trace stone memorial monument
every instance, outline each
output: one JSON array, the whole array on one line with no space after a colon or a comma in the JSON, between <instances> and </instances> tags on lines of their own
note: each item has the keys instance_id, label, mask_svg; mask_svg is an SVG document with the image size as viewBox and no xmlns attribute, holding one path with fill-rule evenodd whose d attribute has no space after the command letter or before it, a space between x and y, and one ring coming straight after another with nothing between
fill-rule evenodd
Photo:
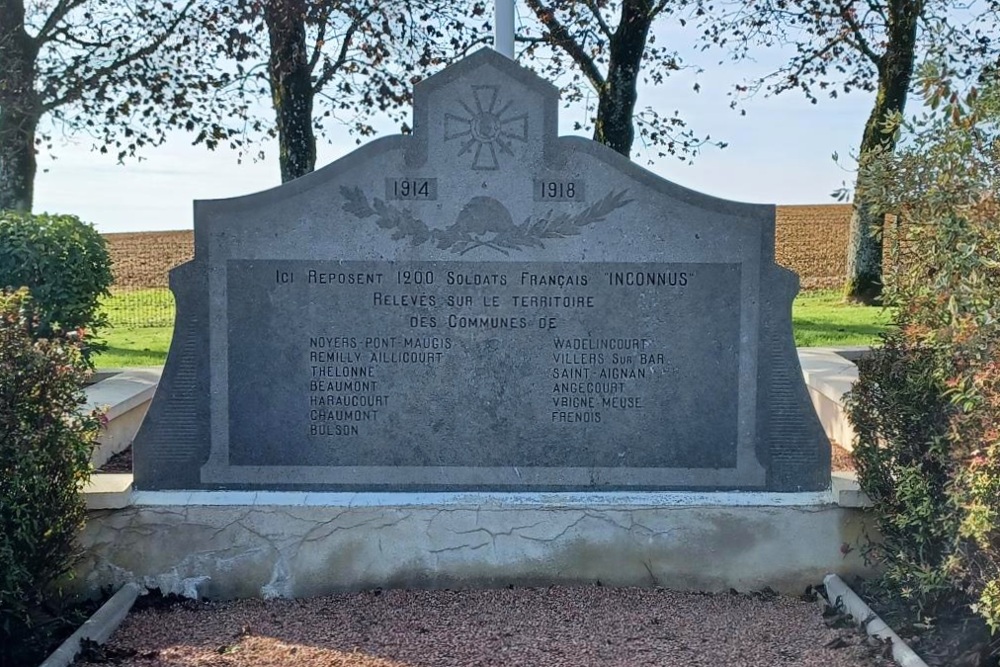
<instances>
[{"instance_id":1,"label":"stone memorial monument","mask_svg":"<svg viewBox=\"0 0 1000 667\"><path fill-rule=\"evenodd\" d=\"M358 491L524 490L821 490L830 486L830 449L806 393L792 337L790 313L798 278L774 263L774 207L723 201L667 182L592 140L557 136L557 89L491 49L482 50L416 86L413 135L380 138L313 174L264 192L234 199L195 203L195 258L170 274L178 309L174 337L160 386L134 445L135 485L139 490L222 489Z\"/></svg>"}]
</instances>

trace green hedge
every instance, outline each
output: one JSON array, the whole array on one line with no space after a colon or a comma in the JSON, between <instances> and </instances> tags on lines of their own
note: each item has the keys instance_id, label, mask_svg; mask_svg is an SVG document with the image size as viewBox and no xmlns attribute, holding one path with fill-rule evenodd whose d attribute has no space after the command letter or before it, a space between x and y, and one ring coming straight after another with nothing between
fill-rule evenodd
<instances>
[{"instance_id":1,"label":"green hedge","mask_svg":"<svg viewBox=\"0 0 1000 667\"><path fill-rule=\"evenodd\" d=\"M65 338L35 339L36 323L31 321L32 304L26 289L13 293L0 292L0 648L0 665L37 664L48 646L48 636L60 620L49 603L53 585L70 571L74 559L76 536L84 521L85 505L79 488L90 475L90 456L100 428L100 416L82 411L86 398L82 387L89 372L80 350L80 342Z\"/></svg>"},{"instance_id":2,"label":"green hedge","mask_svg":"<svg viewBox=\"0 0 1000 667\"><path fill-rule=\"evenodd\" d=\"M34 335L44 337L59 329L66 331L85 329L92 333L107 323L100 310L100 299L108 295L112 281L111 264L104 238L91 226L70 215L37 215L3 210L0 214L0 289L14 290L23 287L29 288L36 316Z\"/></svg>"}]
</instances>

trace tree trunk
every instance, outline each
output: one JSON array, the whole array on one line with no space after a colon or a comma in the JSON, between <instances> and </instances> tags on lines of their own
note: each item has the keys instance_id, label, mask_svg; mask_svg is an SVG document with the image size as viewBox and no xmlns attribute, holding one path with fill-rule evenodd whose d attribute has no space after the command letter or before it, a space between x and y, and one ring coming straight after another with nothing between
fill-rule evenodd
<instances>
[{"instance_id":1,"label":"tree trunk","mask_svg":"<svg viewBox=\"0 0 1000 667\"><path fill-rule=\"evenodd\" d=\"M885 132L885 122L892 114L904 111L914 66L914 53L918 20L922 12L923 2L906 2L898 0L889 4L892 12L889 30L889 40L885 51L878 64L879 79L875 104L866 125L859 153L860 162L879 151L894 151L896 141L893 131ZM875 208L866 198L864 177L860 172L855 189L854 206L849 234L845 296L848 301L872 305L879 303L882 289L882 268L883 254L882 231L886 211Z\"/></svg>"},{"instance_id":2,"label":"tree trunk","mask_svg":"<svg viewBox=\"0 0 1000 667\"><path fill-rule=\"evenodd\" d=\"M313 91L306 43L305 4L300 0L272 0L266 3L264 17L268 28L270 41L269 76L279 140L279 157L282 182L287 182L311 172L315 169L316 155L316 141L313 129Z\"/></svg>"},{"instance_id":3,"label":"tree trunk","mask_svg":"<svg viewBox=\"0 0 1000 667\"><path fill-rule=\"evenodd\" d=\"M9 209L30 212L33 202L33 187L37 168L35 148L35 134L40 114L39 99L34 89L36 46L24 29L24 6L22 0L0 0L0 210Z\"/></svg>"},{"instance_id":4,"label":"tree trunk","mask_svg":"<svg viewBox=\"0 0 1000 667\"><path fill-rule=\"evenodd\" d=\"M625 0L622 4L620 21L609 46L610 56L607 75L603 89L599 91L599 103L593 139L630 158L634 135L633 115L637 97L636 86L648 34L654 16L650 0Z\"/></svg>"}]
</instances>

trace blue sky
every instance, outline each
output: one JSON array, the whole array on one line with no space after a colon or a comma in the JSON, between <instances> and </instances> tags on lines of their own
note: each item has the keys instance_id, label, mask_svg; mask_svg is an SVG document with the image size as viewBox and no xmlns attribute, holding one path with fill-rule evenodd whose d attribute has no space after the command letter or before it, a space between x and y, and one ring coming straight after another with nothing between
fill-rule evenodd
<instances>
[{"instance_id":1,"label":"blue sky","mask_svg":"<svg viewBox=\"0 0 1000 667\"><path fill-rule=\"evenodd\" d=\"M721 198L758 203L795 204L834 203L831 193L854 176L831 158L836 151L846 165L856 149L874 97L861 91L835 99L821 99L815 106L794 91L770 98L760 95L744 102L745 117L728 107L733 86L773 69L781 60L780 52L759 53L756 62L720 62L724 55L683 50L687 62L703 69L696 75L693 69L674 74L660 87L639 89L639 106L651 105L667 114L677 108L693 130L729 144L725 149L706 147L690 166L672 157L660 158L651 166L640 155L635 161L666 179ZM114 158L90 151L92 140L87 136L62 138L51 155L41 154L35 193L35 211L73 213L105 232L142 231L192 228L192 201L239 196L280 184L275 145L265 145L266 160L238 163L236 154L223 149L212 152L190 145L190 135L177 132L162 146L144 151L142 160L119 165ZM334 127L326 139L319 139L317 167L323 166L356 148L345 129ZM584 113L578 109L560 109L560 133L567 134ZM392 124L379 122L382 135L394 131ZM673 39L672 30L662 30L659 39ZM695 80L702 86L699 93L692 90Z\"/></svg>"}]
</instances>

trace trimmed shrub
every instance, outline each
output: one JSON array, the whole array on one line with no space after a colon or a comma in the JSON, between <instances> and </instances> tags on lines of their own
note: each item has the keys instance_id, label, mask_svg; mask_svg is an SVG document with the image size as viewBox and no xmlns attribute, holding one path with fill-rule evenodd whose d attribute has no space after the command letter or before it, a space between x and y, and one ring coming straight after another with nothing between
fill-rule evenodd
<instances>
[{"instance_id":1,"label":"trimmed shrub","mask_svg":"<svg viewBox=\"0 0 1000 667\"><path fill-rule=\"evenodd\" d=\"M932 616L945 604L970 605L996 633L1000 628L1000 200L1000 80L962 95L953 90L946 72L929 65L921 76L927 100L934 111L907 128L911 137L895 155L879 155L861 165L868 182L866 193L880 208L897 214L896 242L892 246L894 271L887 276L884 300L897 309L895 326L869 360L859 364L859 380L849 396L848 409L857 434L855 452L860 484L875 503L874 511L882 536L870 551L886 566L883 582L895 593L912 600L923 615Z\"/></svg>"},{"instance_id":2,"label":"trimmed shrub","mask_svg":"<svg viewBox=\"0 0 1000 667\"><path fill-rule=\"evenodd\" d=\"M75 539L84 519L85 507L79 487L90 477L90 457L100 426L100 416L81 411L86 399L82 388L89 371L77 344L64 338L42 339L34 337L35 325L30 319L33 309L26 288L14 293L0 292L0 647L0 666L38 662L38 650L44 650L53 612L47 598L56 582L70 572L75 557Z\"/></svg>"},{"instance_id":3,"label":"trimmed shrub","mask_svg":"<svg viewBox=\"0 0 1000 667\"><path fill-rule=\"evenodd\" d=\"M873 502L879 539L867 546L867 557L882 569L884 582L890 590L915 603L920 617L934 616L939 606L958 603L956 588L948 570L956 549L955 535L961 518L949 495L952 455L948 432L953 408L940 374L940 360L933 350L913 344L897 331L884 336L882 345L858 361L859 379L848 396L847 411L856 433L853 454L860 484Z\"/></svg>"},{"instance_id":4,"label":"trimmed shrub","mask_svg":"<svg viewBox=\"0 0 1000 667\"><path fill-rule=\"evenodd\" d=\"M104 238L91 226L70 215L36 215L12 211L0 211L0 289L11 290L26 287L30 290L35 317L32 326L37 337L48 337L57 329L65 332L81 329L91 332L107 324L99 308L100 299L108 295L112 277L110 260Z\"/></svg>"}]
</instances>

